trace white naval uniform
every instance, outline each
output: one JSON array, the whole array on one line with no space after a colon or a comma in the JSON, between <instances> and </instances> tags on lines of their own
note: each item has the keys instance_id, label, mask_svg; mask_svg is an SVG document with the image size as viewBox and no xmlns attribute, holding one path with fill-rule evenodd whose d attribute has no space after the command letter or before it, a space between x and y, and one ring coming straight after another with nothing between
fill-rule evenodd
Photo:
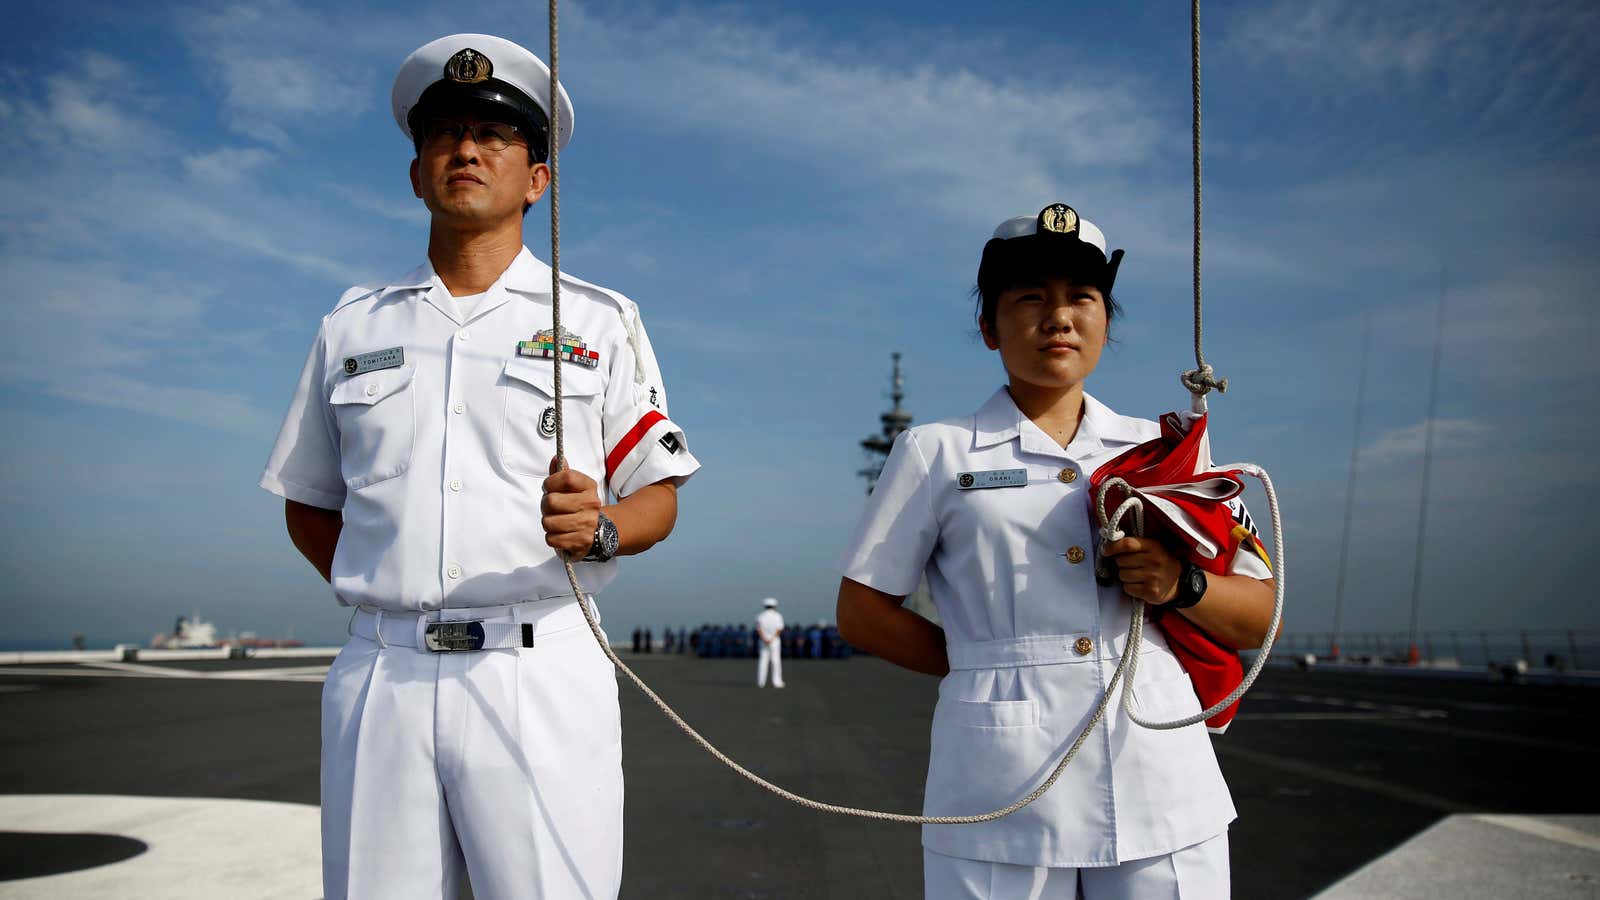
<instances>
[{"instance_id":1,"label":"white naval uniform","mask_svg":"<svg viewBox=\"0 0 1600 900\"><path fill-rule=\"evenodd\" d=\"M1160 435L1157 423L1118 415L1087 394L1077 434L1065 450L1022 414L1003 387L974 415L915 427L898 438L841 565L843 576L891 595L909 595L925 573L946 634L951 672L942 680L934 716L924 810L929 815L976 814L1007 806L1040 784L1083 726L1104 692L1124 646L1132 605L1117 586L1099 587L1092 573L1096 536L1086 504L1089 474L1125 449ZM990 896L962 893L940 879L947 868L935 857L1049 869L1105 868L1171 853L1223 834L1236 814L1203 725L1162 732L1135 726L1122 712L1119 689L1102 721L1053 788L1033 804L1007 817L978 825L924 826L929 897ZM1147 624L1134 692L1143 714L1167 720L1200 710L1191 682L1157 628ZM1026 469L1026 485L959 490L959 474ZM1212 896L1212 889L1190 884L1194 896Z\"/></svg>"},{"instance_id":2,"label":"white naval uniform","mask_svg":"<svg viewBox=\"0 0 1600 900\"><path fill-rule=\"evenodd\" d=\"M339 603L357 607L351 639L330 668L323 694L322 803L326 897L451 897L464 861L478 900L515 897L615 897L620 882L623 796L619 714L613 669L588 631L558 557L545 542L539 507L555 444L547 411L553 411L553 361L517 355L517 344L551 328L550 269L525 248L465 317L429 264L396 281L352 288L323 320L260 485L286 499L343 512L343 524L332 566L332 586ZM567 460L617 499L666 478L681 483L698 468L680 429L668 419L664 386L635 304L618 294L563 275L563 329L599 355L596 368L562 363ZM512 638L494 649L446 653L427 651L420 635L430 620L483 619L490 634ZM579 584L593 596L612 580L618 563L578 563ZM403 365L347 374L346 360L401 347Z\"/></svg>"},{"instance_id":3,"label":"white naval uniform","mask_svg":"<svg viewBox=\"0 0 1600 900\"><path fill-rule=\"evenodd\" d=\"M781 656L780 634L785 624L782 616L775 608L766 608L756 619L759 646L757 683L759 687L765 687L770 669L772 683L776 687L784 687ZM764 640L759 636L763 633L769 637Z\"/></svg>"}]
</instances>

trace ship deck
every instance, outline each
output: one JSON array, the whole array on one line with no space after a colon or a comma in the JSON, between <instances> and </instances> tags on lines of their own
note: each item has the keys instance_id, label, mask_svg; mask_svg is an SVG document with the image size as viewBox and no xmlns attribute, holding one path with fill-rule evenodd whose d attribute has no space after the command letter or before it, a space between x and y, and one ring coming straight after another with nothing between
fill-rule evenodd
<instances>
[{"instance_id":1,"label":"ship deck","mask_svg":"<svg viewBox=\"0 0 1600 900\"><path fill-rule=\"evenodd\" d=\"M1600 897L1600 736L1593 687L1527 684L1284 668L1266 672L1229 733L1214 742L1240 813L1230 832L1236 897L1543 897ZM278 659L61 662L0 666L0 749L0 897L317 897L318 689L328 658L300 656ZM920 898L920 847L915 827L820 816L759 792L710 761L627 684L622 686L627 791L625 898ZM756 690L752 662L654 654L628 658L640 673L712 740L760 773L807 796L899 810L919 809L935 683L873 659L786 662L787 690Z\"/></svg>"}]
</instances>

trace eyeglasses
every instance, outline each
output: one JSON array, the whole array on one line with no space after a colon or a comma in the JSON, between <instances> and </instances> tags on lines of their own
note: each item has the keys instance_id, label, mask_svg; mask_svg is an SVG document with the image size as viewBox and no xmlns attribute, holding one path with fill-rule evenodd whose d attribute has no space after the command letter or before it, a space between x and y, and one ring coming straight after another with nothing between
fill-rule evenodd
<instances>
[{"instance_id":1,"label":"eyeglasses","mask_svg":"<svg viewBox=\"0 0 1600 900\"><path fill-rule=\"evenodd\" d=\"M500 122L479 122L471 124L458 120L440 118L427 120L424 124L421 132L424 143L442 145L456 145L466 133L470 133L475 144L485 150L493 152L503 151L512 143L525 142L517 126Z\"/></svg>"}]
</instances>

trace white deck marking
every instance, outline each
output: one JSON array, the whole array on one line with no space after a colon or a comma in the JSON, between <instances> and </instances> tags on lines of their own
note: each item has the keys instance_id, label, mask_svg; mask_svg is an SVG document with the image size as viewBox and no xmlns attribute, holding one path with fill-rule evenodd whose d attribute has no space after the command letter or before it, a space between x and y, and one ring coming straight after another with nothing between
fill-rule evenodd
<instances>
[{"instance_id":1,"label":"white deck marking","mask_svg":"<svg viewBox=\"0 0 1600 900\"><path fill-rule=\"evenodd\" d=\"M1600 836L1573 829L1533 816L1480 814L1472 817L1477 820L1542 838L1593 851L1600 852Z\"/></svg>"},{"instance_id":2,"label":"white deck marking","mask_svg":"<svg viewBox=\"0 0 1600 900\"><path fill-rule=\"evenodd\" d=\"M96 795L0 795L0 830L36 833L95 833L121 835L139 840L150 847L144 853L117 863L66 873L0 883L0 898L44 898L71 897L80 900L118 900L129 897L158 897L183 900L294 898L321 898L319 809L312 805L260 801Z\"/></svg>"},{"instance_id":3,"label":"white deck marking","mask_svg":"<svg viewBox=\"0 0 1600 900\"><path fill-rule=\"evenodd\" d=\"M103 661L101 662L86 662L81 664L84 668L101 669L111 671L137 674L155 677L177 677L181 678L204 677L204 673L196 670L191 670L145 664Z\"/></svg>"},{"instance_id":4,"label":"white deck marking","mask_svg":"<svg viewBox=\"0 0 1600 900\"><path fill-rule=\"evenodd\" d=\"M140 678L239 681L266 681L319 683L324 680L328 665L228 670L188 670L161 666L119 663L96 663L72 667L17 667L0 665L0 676L43 677Z\"/></svg>"},{"instance_id":5,"label":"white deck marking","mask_svg":"<svg viewBox=\"0 0 1600 900\"><path fill-rule=\"evenodd\" d=\"M1316 896L1314 900L1368 900L1377 896L1389 900L1503 900L1594 900L1595 883L1600 864L1600 837L1591 832L1600 824L1600 816L1541 816L1451 815L1345 877ZM1582 823L1583 831L1564 823Z\"/></svg>"}]
</instances>

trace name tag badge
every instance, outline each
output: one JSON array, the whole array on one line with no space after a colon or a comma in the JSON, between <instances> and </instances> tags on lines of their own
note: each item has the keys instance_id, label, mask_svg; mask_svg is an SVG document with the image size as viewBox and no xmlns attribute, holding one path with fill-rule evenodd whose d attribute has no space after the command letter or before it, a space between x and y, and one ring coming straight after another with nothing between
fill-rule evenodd
<instances>
[{"instance_id":1,"label":"name tag badge","mask_svg":"<svg viewBox=\"0 0 1600 900\"><path fill-rule=\"evenodd\" d=\"M959 473L956 480L957 488L961 490L1025 486L1028 482L1027 470L1022 468Z\"/></svg>"},{"instance_id":2,"label":"name tag badge","mask_svg":"<svg viewBox=\"0 0 1600 900\"><path fill-rule=\"evenodd\" d=\"M343 370L345 374L351 376L379 370L404 366L403 347L393 347L385 349L361 354L346 358L343 362Z\"/></svg>"}]
</instances>

